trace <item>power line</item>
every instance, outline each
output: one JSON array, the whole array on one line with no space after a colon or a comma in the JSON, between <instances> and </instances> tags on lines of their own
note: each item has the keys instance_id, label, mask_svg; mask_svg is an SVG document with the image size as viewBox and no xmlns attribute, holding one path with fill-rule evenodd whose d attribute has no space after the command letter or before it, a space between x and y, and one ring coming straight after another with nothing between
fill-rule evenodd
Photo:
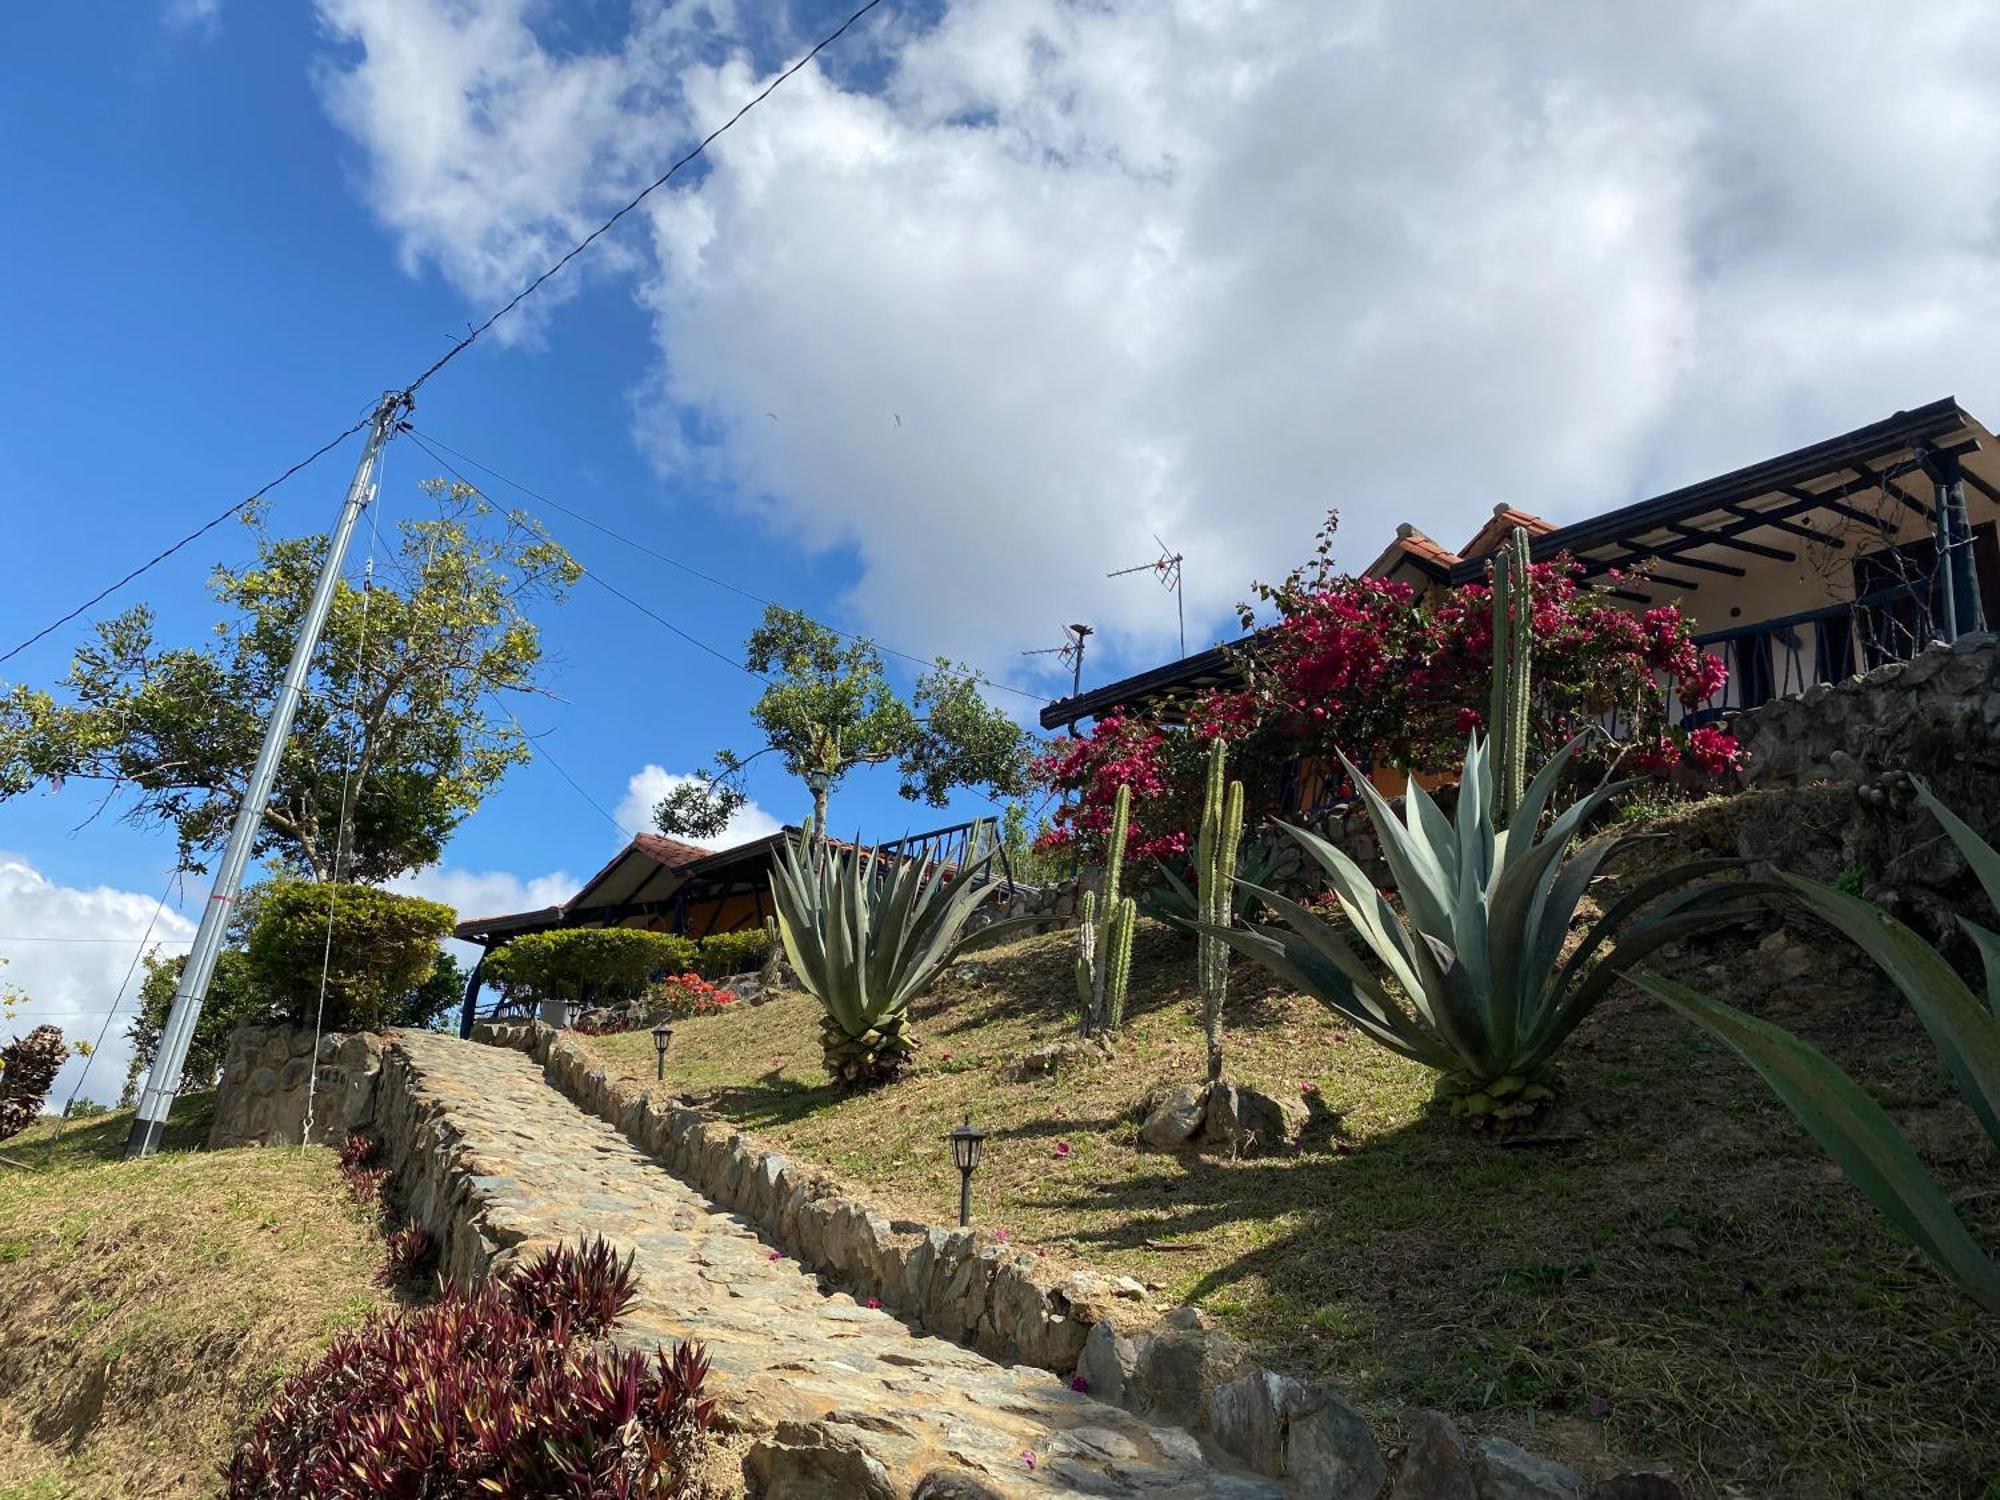
<instances>
[{"instance_id":1,"label":"power line","mask_svg":"<svg viewBox=\"0 0 2000 1500\"><path fill-rule=\"evenodd\" d=\"M775 78L636 195L560 257L401 389L407 404L417 390L595 242L756 107L883 1L868 0ZM175 553L231 517L365 427L372 418L372 412L255 492L203 524L55 621L0 655L1 665L80 616Z\"/></svg>"},{"instance_id":2,"label":"power line","mask_svg":"<svg viewBox=\"0 0 2000 1500\"><path fill-rule=\"evenodd\" d=\"M768 679L725 651L704 641L660 615L636 599L613 586L588 567L582 572L585 578L631 606L684 641L730 666L768 684ZM437 453L422 436L413 430L407 435L433 459L475 494L491 500L484 490L468 478L461 470Z\"/></svg>"},{"instance_id":3,"label":"power line","mask_svg":"<svg viewBox=\"0 0 2000 1500\"><path fill-rule=\"evenodd\" d=\"M79 617L189 544L237 514L310 465L368 425L371 413L322 445L307 457L295 463L250 495L232 505L184 536L50 624L20 642L0 656L1 665Z\"/></svg>"},{"instance_id":4,"label":"power line","mask_svg":"<svg viewBox=\"0 0 2000 1500\"><path fill-rule=\"evenodd\" d=\"M548 762L578 795L613 827L623 839L630 840L634 834L600 804L584 788L541 743L541 738L527 731L511 708L496 696L492 699L510 719L519 733L535 747L535 753Z\"/></svg>"},{"instance_id":5,"label":"power line","mask_svg":"<svg viewBox=\"0 0 2000 1500\"><path fill-rule=\"evenodd\" d=\"M430 448L431 444L516 491L655 560L758 604L790 610L790 606L703 570L624 533L535 490L444 442L433 434L410 429L409 435L439 462L477 492L486 493ZM811 621L844 638L864 642L890 656L933 669L939 661L908 652L818 620ZM1053 701L1039 694L1003 683L976 671L947 671L950 675L1045 705Z\"/></svg>"},{"instance_id":6,"label":"power line","mask_svg":"<svg viewBox=\"0 0 2000 1500\"><path fill-rule=\"evenodd\" d=\"M404 394L411 397L425 382L473 344L484 333L515 308L692 161L703 154L706 148L883 1L867 0L856 11L775 78L768 85L612 215L463 338L404 388Z\"/></svg>"},{"instance_id":7,"label":"power line","mask_svg":"<svg viewBox=\"0 0 2000 1500\"><path fill-rule=\"evenodd\" d=\"M184 944L192 942L192 938L152 938L150 928L147 934L139 937L127 936L104 937L88 936L0 936L0 943L42 942L47 943L127 943L152 941L163 944Z\"/></svg>"}]
</instances>

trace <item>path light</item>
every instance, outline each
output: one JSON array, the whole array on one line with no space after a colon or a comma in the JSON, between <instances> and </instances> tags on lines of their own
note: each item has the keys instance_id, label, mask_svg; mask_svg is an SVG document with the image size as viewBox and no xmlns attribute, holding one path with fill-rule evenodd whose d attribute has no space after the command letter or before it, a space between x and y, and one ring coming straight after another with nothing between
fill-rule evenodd
<instances>
[{"instance_id":1,"label":"path light","mask_svg":"<svg viewBox=\"0 0 2000 1500\"><path fill-rule=\"evenodd\" d=\"M955 1163L961 1175L961 1191L959 1223L962 1228L969 1224L971 1199L971 1177L980 1162L986 1132L973 1127L968 1112L963 1123L949 1134Z\"/></svg>"},{"instance_id":2,"label":"path light","mask_svg":"<svg viewBox=\"0 0 2000 1500\"><path fill-rule=\"evenodd\" d=\"M656 1079L664 1082L664 1067L672 1032L671 1026L663 1021L650 1030L656 1051Z\"/></svg>"}]
</instances>

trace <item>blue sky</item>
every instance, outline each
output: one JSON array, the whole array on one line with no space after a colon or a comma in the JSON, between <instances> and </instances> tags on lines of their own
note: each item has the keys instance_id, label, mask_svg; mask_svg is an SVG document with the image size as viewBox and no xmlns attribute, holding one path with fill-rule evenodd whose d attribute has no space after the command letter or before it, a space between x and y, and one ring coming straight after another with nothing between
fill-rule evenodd
<instances>
[{"instance_id":1,"label":"blue sky","mask_svg":"<svg viewBox=\"0 0 2000 1500\"><path fill-rule=\"evenodd\" d=\"M1997 36L1974 5L1693 6L1615 21L1596 5L1277 4L1246 0L891 0L535 303L424 389L417 423L449 444L697 566L917 653L951 652L1030 690L1057 690L1054 662L1022 657L1078 617L1097 624L1095 681L1171 654L1173 603L1148 581L1101 576L1151 555L1156 530L1187 552L1190 647L1223 634L1248 582L1296 562L1328 505L1342 508L1344 562L1364 565L1403 518L1455 543L1501 500L1566 520L1950 393L1996 421L1991 329L2000 304ZM287 7L228 0L75 0L11 13L0 90L9 189L0 294L0 483L12 532L0 633L11 644L309 450L419 368L851 7L680 0L327 0ZM587 585L546 622L559 701L523 711L556 759L609 810L648 767L683 775L744 734L754 684ZM0 949L16 982L78 1019L109 1003L130 950L17 940L143 927L172 860L166 838L125 827L76 788L0 804ZM618 836L546 763L524 768L464 827L423 887L469 907L549 900L609 855ZM583 562L703 639L733 649L758 607L553 518ZM207 624L206 570L249 551L235 526L212 534L113 602L151 602L169 638ZM835 818L881 836L984 809L970 797L941 814L899 802L887 773L859 773ZM339 501L351 447L277 492L278 529L321 529ZM389 453L384 518L405 512L431 462L407 443ZM0 670L11 681L55 680L80 629L67 628ZM765 814L795 819L801 792L761 767L751 789Z\"/></svg>"}]
</instances>

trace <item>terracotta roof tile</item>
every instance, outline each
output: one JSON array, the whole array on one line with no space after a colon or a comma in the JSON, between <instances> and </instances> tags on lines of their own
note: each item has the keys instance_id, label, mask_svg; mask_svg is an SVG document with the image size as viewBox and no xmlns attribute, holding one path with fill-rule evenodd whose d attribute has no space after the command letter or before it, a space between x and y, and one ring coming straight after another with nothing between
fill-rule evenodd
<instances>
[{"instance_id":1,"label":"terracotta roof tile","mask_svg":"<svg viewBox=\"0 0 2000 1500\"><path fill-rule=\"evenodd\" d=\"M1515 528L1524 528L1534 536L1557 530L1554 523L1504 504L1495 506L1492 516L1461 549L1461 558L1480 558L1492 552Z\"/></svg>"},{"instance_id":2,"label":"terracotta roof tile","mask_svg":"<svg viewBox=\"0 0 2000 1500\"><path fill-rule=\"evenodd\" d=\"M659 834L640 833L634 836L633 847L670 869L675 869L708 856L713 850Z\"/></svg>"}]
</instances>

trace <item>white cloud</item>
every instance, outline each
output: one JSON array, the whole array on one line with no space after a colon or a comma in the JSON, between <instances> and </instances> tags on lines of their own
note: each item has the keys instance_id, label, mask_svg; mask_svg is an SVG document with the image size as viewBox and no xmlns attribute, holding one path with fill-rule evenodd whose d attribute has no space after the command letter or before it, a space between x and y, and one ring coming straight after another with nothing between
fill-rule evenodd
<instances>
[{"instance_id":1,"label":"white cloud","mask_svg":"<svg viewBox=\"0 0 2000 1500\"><path fill-rule=\"evenodd\" d=\"M637 831L654 829L653 808L674 788L694 783L694 776L671 773L657 764L649 764L629 778L626 794L614 811L615 820L624 828ZM733 815L720 835L699 842L716 849L724 849L778 832L784 824L751 800Z\"/></svg>"},{"instance_id":2,"label":"white cloud","mask_svg":"<svg viewBox=\"0 0 2000 1500\"><path fill-rule=\"evenodd\" d=\"M1223 605L1299 558L1324 507L1343 507L1346 562L1365 563L1403 517L1456 542L1503 500L1568 519L1952 392L1990 415L2000 398L1978 330L1999 319L2000 34L1979 4L1617 7L1571 4L1291 6L1252 0L952 0L928 29L882 14L840 48L882 46L877 91L857 92L808 67L710 150L710 170L649 201L650 247L619 241L661 351L637 424L663 470L721 477L786 541L855 551L854 612L889 640L1003 664L1077 617L1098 625L1099 670L1171 645L1172 603L1142 580L1101 576L1151 554L1154 529L1187 553L1190 619L1220 626ZM433 265L482 305L763 81L687 6L637 4L632 32L610 48L579 43L527 0L319 0L335 34L366 49L327 75L334 114L368 151L371 205L398 233L409 265Z\"/></svg>"},{"instance_id":3,"label":"white cloud","mask_svg":"<svg viewBox=\"0 0 2000 1500\"><path fill-rule=\"evenodd\" d=\"M166 0L162 14L164 23L171 29L198 31L206 35L213 35L220 31L222 7L222 0Z\"/></svg>"},{"instance_id":4,"label":"white cloud","mask_svg":"<svg viewBox=\"0 0 2000 1500\"><path fill-rule=\"evenodd\" d=\"M455 909L461 920L529 911L560 904L576 892L581 882L564 870L527 878L503 871L477 871L446 865L435 865L388 881L389 889L441 902Z\"/></svg>"},{"instance_id":5,"label":"white cloud","mask_svg":"<svg viewBox=\"0 0 2000 1500\"><path fill-rule=\"evenodd\" d=\"M56 1079L49 1106L60 1109L79 1079L85 1079L83 1097L105 1102L117 1100L132 1052L126 1030L137 1007L137 988L144 976L143 966L132 972L130 986L120 991L159 903L159 896L101 886L87 889L56 885L21 856L0 851L0 956L8 960L0 978L26 994L29 1001L11 1021L0 1021L0 1041L9 1040L44 1023L57 1025L69 1041L94 1041L102 1029L104 1046L90 1062L73 1057ZM167 953L182 952L195 927L170 906L158 912L151 945Z\"/></svg>"}]
</instances>

